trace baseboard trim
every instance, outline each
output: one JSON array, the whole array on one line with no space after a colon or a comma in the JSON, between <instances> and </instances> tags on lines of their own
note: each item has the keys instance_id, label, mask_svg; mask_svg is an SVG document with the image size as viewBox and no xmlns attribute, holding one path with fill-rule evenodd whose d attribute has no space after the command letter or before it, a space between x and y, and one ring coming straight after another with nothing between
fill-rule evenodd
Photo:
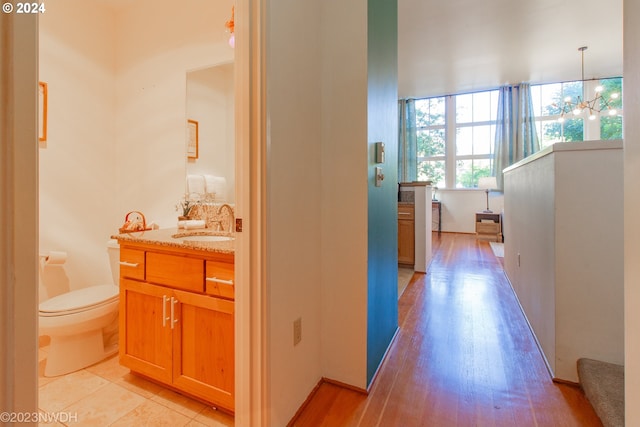
<instances>
[{"instance_id":1,"label":"baseboard trim","mask_svg":"<svg viewBox=\"0 0 640 427\"><path fill-rule=\"evenodd\" d=\"M580 383L567 380L554 377L553 376L552 380L554 383L564 385L578 388L582 388L581 384Z\"/></svg>"},{"instance_id":2,"label":"baseboard trim","mask_svg":"<svg viewBox=\"0 0 640 427\"><path fill-rule=\"evenodd\" d=\"M369 395L367 390L360 387L358 387L345 383L328 378L322 378L320 383L325 383L334 385L339 387L357 392L365 395Z\"/></svg>"}]
</instances>

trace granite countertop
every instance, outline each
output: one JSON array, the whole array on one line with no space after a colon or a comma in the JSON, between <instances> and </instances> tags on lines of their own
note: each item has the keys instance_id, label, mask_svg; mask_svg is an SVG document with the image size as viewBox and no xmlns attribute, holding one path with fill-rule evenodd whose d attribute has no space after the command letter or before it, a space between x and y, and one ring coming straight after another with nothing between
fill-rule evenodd
<instances>
[{"instance_id":1,"label":"granite countertop","mask_svg":"<svg viewBox=\"0 0 640 427\"><path fill-rule=\"evenodd\" d=\"M235 238L233 233L212 231L207 229L198 229L190 230L174 228L167 228L112 235L111 238L116 239L120 242L125 242L153 244L178 248L192 249L213 252L231 254L235 254ZM196 240L186 240L182 238L198 238L193 236L218 236L231 237L231 240L216 241Z\"/></svg>"}]
</instances>

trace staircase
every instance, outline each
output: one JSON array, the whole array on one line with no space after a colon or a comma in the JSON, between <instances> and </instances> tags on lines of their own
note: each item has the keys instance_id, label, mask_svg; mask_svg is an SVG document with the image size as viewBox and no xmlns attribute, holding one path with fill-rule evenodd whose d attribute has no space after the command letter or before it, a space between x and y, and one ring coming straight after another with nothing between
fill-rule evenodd
<instances>
[{"instance_id":1,"label":"staircase","mask_svg":"<svg viewBox=\"0 0 640 427\"><path fill-rule=\"evenodd\" d=\"M577 361L579 379L585 394L602 422L604 427L620 427L624 426L624 366L599 361L591 359L582 358Z\"/></svg>"}]
</instances>

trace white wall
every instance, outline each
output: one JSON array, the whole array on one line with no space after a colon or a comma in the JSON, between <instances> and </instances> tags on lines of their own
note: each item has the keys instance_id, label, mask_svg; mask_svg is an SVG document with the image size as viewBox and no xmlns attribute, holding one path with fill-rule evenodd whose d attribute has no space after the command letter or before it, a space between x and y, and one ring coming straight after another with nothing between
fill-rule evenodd
<instances>
[{"instance_id":1,"label":"white wall","mask_svg":"<svg viewBox=\"0 0 640 427\"><path fill-rule=\"evenodd\" d=\"M267 74L266 78L268 127L266 192L267 196L267 273L268 341L268 417L272 426L285 426L322 376L321 361L323 357L320 340L321 331L322 257L320 246L322 231L321 169L322 145L321 112L321 70L320 17L322 6L321 2L293 2L274 0L267 4ZM302 318L302 340L297 346L293 346L293 321Z\"/></svg>"},{"instance_id":2,"label":"white wall","mask_svg":"<svg viewBox=\"0 0 640 427\"><path fill-rule=\"evenodd\" d=\"M195 0L182 1L179 8L173 3L168 3L140 0L116 15L117 28L115 45L117 58L116 81L116 136L117 142L116 191L118 195L117 211L120 216L131 210L141 210L149 220L154 220L164 227L174 226L176 219L175 205L184 193L185 167L186 71L233 60L233 50L228 45L224 22L230 18L232 1L206 2Z\"/></svg>"},{"instance_id":3,"label":"white wall","mask_svg":"<svg viewBox=\"0 0 640 427\"><path fill-rule=\"evenodd\" d=\"M475 212L486 210L486 193L484 190L472 189L435 189L436 198L442 202L442 231L447 232L470 233L475 233ZM504 198L502 193L496 192L489 192L489 204L490 210L497 213L501 212L504 206Z\"/></svg>"},{"instance_id":4,"label":"white wall","mask_svg":"<svg viewBox=\"0 0 640 427\"><path fill-rule=\"evenodd\" d=\"M554 188L553 157L545 156L533 163L512 173L505 173L505 221L504 225L505 241L504 268L537 339L551 368L555 370L555 294L554 287L555 279L553 230L555 230L555 215L549 214L554 208ZM536 209L523 208L535 199ZM547 233L539 232L546 229Z\"/></svg>"},{"instance_id":5,"label":"white wall","mask_svg":"<svg viewBox=\"0 0 640 427\"><path fill-rule=\"evenodd\" d=\"M116 59L114 40L115 16L105 7L95 3L75 0L57 0L40 18L39 78L48 84L48 124L47 141L40 144L39 184L40 200L40 251L61 250L68 252L68 260L65 266L68 277L68 287L74 289L96 284L112 282L106 249L106 242L119 225L115 180L116 171L115 98L115 81ZM42 287L39 298L51 297Z\"/></svg>"},{"instance_id":6,"label":"white wall","mask_svg":"<svg viewBox=\"0 0 640 427\"><path fill-rule=\"evenodd\" d=\"M177 9L173 5L141 0L117 14L100 2L76 0L56 0L40 18L40 80L48 83L49 92L48 117L48 140L40 145L40 251L65 250L70 255L65 266L70 289L111 281L105 243L123 222L126 213L132 210L143 211L148 221L156 220L161 226L174 226L176 217L175 206L184 193L185 165L186 71L233 60L233 50L228 46L224 25L231 12L232 1L215 2L185 1ZM211 16L218 16L219 25L212 25ZM153 20L148 14L153 9Z\"/></svg>"},{"instance_id":7,"label":"white wall","mask_svg":"<svg viewBox=\"0 0 640 427\"><path fill-rule=\"evenodd\" d=\"M505 241L505 270L555 377L567 381L578 382L576 363L582 357L622 364L624 351L623 328L623 308L622 143L617 141L557 144L514 166L505 172L506 231L509 237Z\"/></svg>"},{"instance_id":8,"label":"white wall","mask_svg":"<svg viewBox=\"0 0 640 427\"><path fill-rule=\"evenodd\" d=\"M625 316L625 402L640 402L640 335L638 331L640 327L640 264L640 220L640 195L638 191L638 182L640 182L640 122L636 118L640 116L640 32L638 28L640 13L640 3L635 0L624 0L624 90L623 97L625 117L624 126L624 231L625 235L624 246ZM640 404L626 404L626 426L640 425Z\"/></svg>"},{"instance_id":9,"label":"white wall","mask_svg":"<svg viewBox=\"0 0 640 427\"><path fill-rule=\"evenodd\" d=\"M322 3L321 51L322 55L322 162L320 194L321 201L322 295L322 376L366 389L367 336L367 232L368 228L367 161L367 0L348 1L332 0Z\"/></svg>"},{"instance_id":10,"label":"white wall","mask_svg":"<svg viewBox=\"0 0 640 427\"><path fill-rule=\"evenodd\" d=\"M325 377L366 388L367 204L367 158L366 1L350 2L290 2L274 0L268 4L267 110L269 127L267 192L268 196L267 233L269 313L269 417L271 425L286 425L321 378ZM302 318L302 342L295 347L292 341L292 324L296 318Z\"/></svg>"}]
</instances>

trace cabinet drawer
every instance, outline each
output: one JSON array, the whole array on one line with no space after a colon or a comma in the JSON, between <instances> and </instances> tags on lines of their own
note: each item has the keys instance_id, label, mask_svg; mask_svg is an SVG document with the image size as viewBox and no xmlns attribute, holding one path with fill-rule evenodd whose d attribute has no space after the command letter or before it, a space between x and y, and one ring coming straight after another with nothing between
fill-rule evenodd
<instances>
[{"instance_id":1,"label":"cabinet drawer","mask_svg":"<svg viewBox=\"0 0 640 427\"><path fill-rule=\"evenodd\" d=\"M124 247L120 249L120 276L140 280L145 280L145 252L142 250L133 249Z\"/></svg>"},{"instance_id":2,"label":"cabinet drawer","mask_svg":"<svg viewBox=\"0 0 640 427\"><path fill-rule=\"evenodd\" d=\"M500 231L500 224L498 223L485 223L479 222L477 223L476 224L476 232L482 234L498 234Z\"/></svg>"},{"instance_id":3,"label":"cabinet drawer","mask_svg":"<svg viewBox=\"0 0 640 427\"><path fill-rule=\"evenodd\" d=\"M414 206L412 205L398 205L398 220L413 220L414 218Z\"/></svg>"},{"instance_id":4,"label":"cabinet drawer","mask_svg":"<svg viewBox=\"0 0 640 427\"><path fill-rule=\"evenodd\" d=\"M225 262L213 261L206 261L206 277L205 281L206 285L206 293L212 295L232 299L235 297L234 290L235 277L234 270L234 264Z\"/></svg>"},{"instance_id":5,"label":"cabinet drawer","mask_svg":"<svg viewBox=\"0 0 640 427\"><path fill-rule=\"evenodd\" d=\"M204 292L204 260L191 258L185 256L147 252L146 261L146 281L181 289L197 292Z\"/></svg>"}]
</instances>

